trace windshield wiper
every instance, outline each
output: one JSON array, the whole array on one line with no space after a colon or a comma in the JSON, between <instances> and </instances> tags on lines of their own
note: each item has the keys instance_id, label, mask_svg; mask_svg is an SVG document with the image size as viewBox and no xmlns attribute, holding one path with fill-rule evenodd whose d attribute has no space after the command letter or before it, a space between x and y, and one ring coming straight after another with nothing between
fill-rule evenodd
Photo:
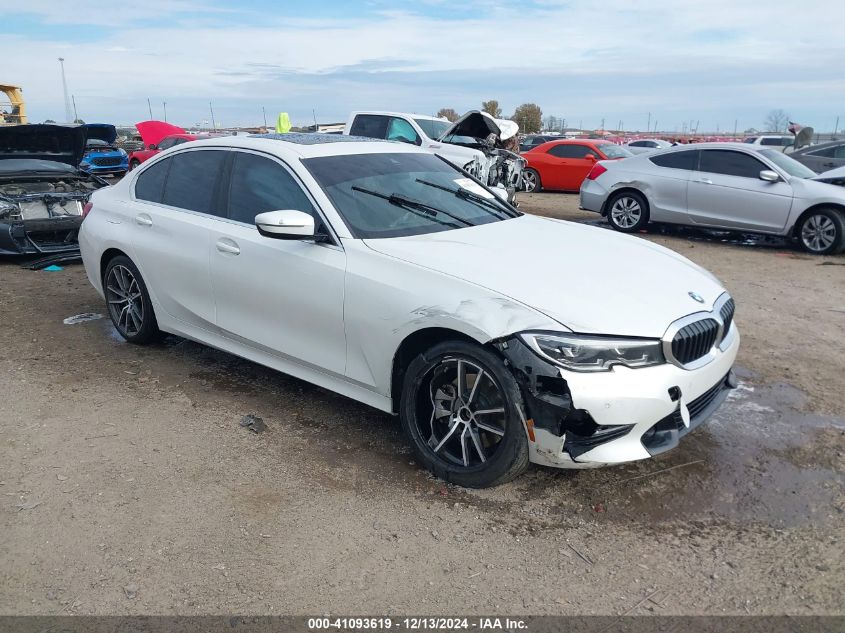
<instances>
[{"instance_id":1,"label":"windshield wiper","mask_svg":"<svg viewBox=\"0 0 845 633\"><path fill-rule=\"evenodd\" d=\"M450 193L460 198L474 203L500 213L504 213L508 214L504 217L517 217L508 210L500 205L480 195L460 187L456 189L451 188L421 179L416 179L416 182ZM496 216L502 219L502 216Z\"/></svg>"},{"instance_id":2,"label":"windshield wiper","mask_svg":"<svg viewBox=\"0 0 845 633\"><path fill-rule=\"evenodd\" d=\"M422 212L427 217L445 225L460 229L459 225L441 220L436 217L440 213L455 220L466 226L475 226L475 224L441 209L432 206L395 193L391 194L386 194L356 186L352 186L351 189L357 191L383 199L394 205L414 211Z\"/></svg>"}]
</instances>

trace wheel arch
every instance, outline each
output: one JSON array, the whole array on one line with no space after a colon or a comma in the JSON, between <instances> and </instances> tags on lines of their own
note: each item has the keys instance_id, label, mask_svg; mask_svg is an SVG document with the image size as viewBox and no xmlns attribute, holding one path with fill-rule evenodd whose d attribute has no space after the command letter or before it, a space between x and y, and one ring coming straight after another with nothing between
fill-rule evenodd
<instances>
[{"instance_id":1,"label":"wheel arch","mask_svg":"<svg viewBox=\"0 0 845 633\"><path fill-rule=\"evenodd\" d=\"M393 358L391 371L390 394L393 413L399 412L402 385L406 371L412 360L421 353L439 343L450 340L457 340L484 346L494 350L493 346L486 346L485 343L463 332L451 328L435 326L419 329L407 335L398 346Z\"/></svg>"},{"instance_id":2,"label":"wheel arch","mask_svg":"<svg viewBox=\"0 0 845 633\"><path fill-rule=\"evenodd\" d=\"M100 281L104 279L106 268L111 260L118 256L124 256L132 260L127 253L117 248L112 247L104 251L100 259Z\"/></svg>"},{"instance_id":3,"label":"wheel arch","mask_svg":"<svg viewBox=\"0 0 845 633\"><path fill-rule=\"evenodd\" d=\"M798 228L806 217L814 212L824 209L829 209L838 211L843 215L843 219L845 219L845 205L837 203L822 202L813 205L804 210L795 221L789 231L789 235L794 238L798 238Z\"/></svg>"},{"instance_id":4,"label":"wheel arch","mask_svg":"<svg viewBox=\"0 0 845 633\"><path fill-rule=\"evenodd\" d=\"M625 185L611 191L608 195L601 210L601 216L607 217L609 210L611 200L623 193L635 193L642 197L645 202L646 207L645 211L650 218L651 208L651 204L645 192L635 186L629 185Z\"/></svg>"}]
</instances>

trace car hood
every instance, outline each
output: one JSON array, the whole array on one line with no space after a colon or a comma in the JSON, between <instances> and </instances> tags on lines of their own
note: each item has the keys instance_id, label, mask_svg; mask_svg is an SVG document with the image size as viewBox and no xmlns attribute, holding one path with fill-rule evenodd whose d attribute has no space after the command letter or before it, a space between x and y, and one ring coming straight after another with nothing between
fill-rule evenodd
<instances>
[{"instance_id":1,"label":"car hood","mask_svg":"<svg viewBox=\"0 0 845 633\"><path fill-rule=\"evenodd\" d=\"M831 202L837 204L845 204L845 192L842 187L836 185L825 181L831 179L831 171L811 178L791 178L788 183L792 185L794 197L799 199L823 202Z\"/></svg>"},{"instance_id":2,"label":"car hood","mask_svg":"<svg viewBox=\"0 0 845 633\"><path fill-rule=\"evenodd\" d=\"M93 124L85 124L82 126L86 131L87 135L87 139L98 139L110 144L116 140L117 136L117 132L114 125L108 124L95 123Z\"/></svg>"},{"instance_id":3,"label":"car hood","mask_svg":"<svg viewBox=\"0 0 845 633\"><path fill-rule=\"evenodd\" d=\"M671 322L683 316L711 308L725 289L710 273L674 252L640 238L619 234L606 229L527 215L515 219L474 227L411 237L363 240L368 247L380 253L476 284L533 308L576 332L658 338L662 336ZM692 298L690 292L703 298L703 305Z\"/></svg>"},{"instance_id":4,"label":"car hood","mask_svg":"<svg viewBox=\"0 0 845 633\"><path fill-rule=\"evenodd\" d=\"M496 119L486 112L473 110L460 117L438 140L442 141L450 136L466 136L478 139L484 139L494 133L499 140L506 140L516 134L520 128L514 121Z\"/></svg>"},{"instance_id":5,"label":"car hood","mask_svg":"<svg viewBox=\"0 0 845 633\"><path fill-rule=\"evenodd\" d=\"M186 134L185 130L177 126L161 121L152 121L137 122L136 127L146 148L151 144L157 145L164 137L175 134Z\"/></svg>"},{"instance_id":6,"label":"car hood","mask_svg":"<svg viewBox=\"0 0 845 633\"><path fill-rule=\"evenodd\" d=\"M30 159L54 161L78 167L85 150L86 132L82 126L66 126L42 124L0 127L0 159Z\"/></svg>"},{"instance_id":7,"label":"car hood","mask_svg":"<svg viewBox=\"0 0 845 633\"><path fill-rule=\"evenodd\" d=\"M845 165L822 173L811 179L814 180L824 180L834 178L841 178L845 177Z\"/></svg>"}]
</instances>

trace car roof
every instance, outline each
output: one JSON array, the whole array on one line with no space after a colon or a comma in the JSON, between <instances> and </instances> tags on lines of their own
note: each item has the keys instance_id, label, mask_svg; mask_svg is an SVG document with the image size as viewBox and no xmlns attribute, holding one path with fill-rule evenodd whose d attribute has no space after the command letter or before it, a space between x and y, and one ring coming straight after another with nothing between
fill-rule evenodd
<instances>
[{"instance_id":1,"label":"car roof","mask_svg":"<svg viewBox=\"0 0 845 633\"><path fill-rule=\"evenodd\" d=\"M180 146L180 148L199 147L217 147L251 149L279 155L290 155L302 158L308 158L325 156L376 153L417 153L430 154L427 151L406 143L353 136L329 134L305 133L289 133L287 134L259 134L244 136L219 137L197 140Z\"/></svg>"},{"instance_id":2,"label":"car roof","mask_svg":"<svg viewBox=\"0 0 845 633\"><path fill-rule=\"evenodd\" d=\"M357 115L370 115L393 116L429 120L444 122L448 122L448 120L444 118L428 115L404 112L385 111L366 110L362 111L356 111L350 114L350 119L351 118Z\"/></svg>"}]
</instances>

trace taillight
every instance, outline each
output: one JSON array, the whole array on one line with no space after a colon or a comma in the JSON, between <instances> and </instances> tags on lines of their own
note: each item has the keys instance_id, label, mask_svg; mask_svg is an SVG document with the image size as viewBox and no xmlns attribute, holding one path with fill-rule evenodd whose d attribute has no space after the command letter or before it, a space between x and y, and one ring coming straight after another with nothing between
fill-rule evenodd
<instances>
[{"instance_id":1,"label":"taillight","mask_svg":"<svg viewBox=\"0 0 845 633\"><path fill-rule=\"evenodd\" d=\"M89 201L83 206L82 213L82 218L84 222L84 220L92 209L93 207L93 203Z\"/></svg>"},{"instance_id":2,"label":"taillight","mask_svg":"<svg viewBox=\"0 0 845 633\"><path fill-rule=\"evenodd\" d=\"M600 164L596 163L588 174L586 178L590 180L594 180L607 171L607 168Z\"/></svg>"}]
</instances>

